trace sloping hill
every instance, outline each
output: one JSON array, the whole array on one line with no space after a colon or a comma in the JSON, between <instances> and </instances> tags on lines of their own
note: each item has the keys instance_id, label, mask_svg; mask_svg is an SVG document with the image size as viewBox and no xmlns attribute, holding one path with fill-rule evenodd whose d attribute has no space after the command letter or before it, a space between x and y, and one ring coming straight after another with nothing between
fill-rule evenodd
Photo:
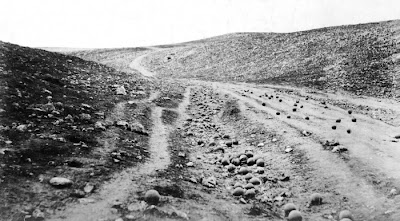
<instances>
[{"instance_id":1,"label":"sloping hill","mask_svg":"<svg viewBox=\"0 0 400 221\"><path fill-rule=\"evenodd\" d=\"M217 81L232 81L287 84L327 90L343 90L360 95L365 95L391 97L400 97L399 84L400 74L398 70L400 47L398 43L399 29L399 20L376 23L335 27L292 33L240 33L227 35L187 44L182 47L176 47L153 54L147 59L146 66L165 77L193 78Z\"/></svg>"},{"instance_id":2,"label":"sloping hill","mask_svg":"<svg viewBox=\"0 0 400 221\"><path fill-rule=\"evenodd\" d=\"M105 121L112 113L117 103L131 98L131 91L142 91L134 95L136 99L147 98L149 82L132 71L128 74L107 66L75 57L0 42L0 206L0 219L22 220L27 213L31 214L36 207L45 211L61 207L73 197L82 197L82 189L88 181L94 186L104 180L114 171L122 167L144 160L147 136L128 134L122 130L114 129L113 122ZM104 134L112 127L113 133L122 140L135 140L136 150L123 154L124 148L131 148L132 143L127 144L119 143L117 152L111 144L101 150L108 135ZM148 129L150 122L148 110L136 105L129 108L130 113L139 115L136 119ZM59 190L49 185L49 179L55 176L65 177L74 181L71 188ZM127 89L127 95L116 95L115 88L122 85ZM118 155L118 164L114 159Z\"/></svg>"}]
</instances>

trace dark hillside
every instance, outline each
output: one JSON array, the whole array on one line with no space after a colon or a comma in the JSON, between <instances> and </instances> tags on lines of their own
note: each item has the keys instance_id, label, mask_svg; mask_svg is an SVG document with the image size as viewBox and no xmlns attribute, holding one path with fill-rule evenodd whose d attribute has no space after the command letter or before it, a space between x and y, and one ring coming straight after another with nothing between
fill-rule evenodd
<instances>
[{"instance_id":1,"label":"dark hillside","mask_svg":"<svg viewBox=\"0 0 400 221\"><path fill-rule=\"evenodd\" d=\"M77 191L83 187L89 179L94 184L103 180L115 170L125 165L134 163L141 159L134 156L139 154L144 156L144 151L148 138L144 136L128 134L124 131L115 129L119 135L136 141L137 151L132 151L127 155L119 155L121 163L115 164L111 154L114 149L98 150L102 145L103 133L114 125L111 121L109 125L105 120L111 113L116 103L131 98L129 92L141 90L135 98L144 98L148 95L147 91L149 84L138 75L124 73L103 65L71 56L0 42L0 219L5 219L12 215L17 216L21 215L18 211L32 212L33 208L39 208L43 211L54 209L63 205ZM74 181L71 188L58 190L49 185L48 180L54 176L66 177ZM150 123L147 110L132 107L131 112L141 114L138 119L147 129ZM116 95L115 87L123 85L128 90L128 95ZM103 128L99 126L99 122L103 122ZM129 157L129 162L124 158ZM123 151L122 147L117 151Z\"/></svg>"},{"instance_id":2,"label":"dark hillside","mask_svg":"<svg viewBox=\"0 0 400 221\"><path fill-rule=\"evenodd\" d=\"M189 46L174 48L155 54L147 60L147 66L163 76L169 77L192 78L220 81L236 81L262 83L288 84L326 90L343 90L360 95L365 95L389 97L399 97L399 84L400 74L398 70L400 47L398 43L399 29L398 21L385 22L335 27L292 33L242 33L232 34L193 43Z\"/></svg>"}]
</instances>

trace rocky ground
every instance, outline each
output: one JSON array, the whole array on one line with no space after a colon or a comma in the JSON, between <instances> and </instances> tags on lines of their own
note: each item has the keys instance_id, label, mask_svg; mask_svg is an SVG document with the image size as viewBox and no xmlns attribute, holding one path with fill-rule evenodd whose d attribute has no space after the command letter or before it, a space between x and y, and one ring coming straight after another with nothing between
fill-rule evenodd
<instances>
[{"instance_id":1,"label":"rocky ground","mask_svg":"<svg viewBox=\"0 0 400 221\"><path fill-rule=\"evenodd\" d=\"M359 96L352 90L326 92L328 88L308 87L296 87L298 82L291 81L291 85L272 84L231 82L229 71L222 73L223 62L214 65L218 78L211 78L207 68L193 66L191 59L197 61L199 44L219 44L219 38L163 47L110 49L56 53L1 43L1 87L0 194L0 220L246 220L347 220L400 220L400 185L399 144L400 138L399 101L393 98L394 86L386 95ZM294 34L304 40L308 36L326 38L332 31L357 30L386 30L389 21L380 27L375 24L327 29ZM189 60L175 62L176 57L160 61L171 50L186 54ZM248 71L246 67L232 66L236 70ZM223 50L216 47L204 50ZM174 73L169 72L171 67L176 68ZM245 50L231 48L225 50Z\"/></svg>"}]
</instances>

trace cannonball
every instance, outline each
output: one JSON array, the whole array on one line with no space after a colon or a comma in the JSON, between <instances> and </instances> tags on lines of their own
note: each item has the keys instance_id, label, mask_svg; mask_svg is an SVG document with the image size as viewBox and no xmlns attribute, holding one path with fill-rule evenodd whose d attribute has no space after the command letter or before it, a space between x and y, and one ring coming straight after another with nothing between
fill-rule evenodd
<instances>
[{"instance_id":1,"label":"cannonball","mask_svg":"<svg viewBox=\"0 0 400 221\"><path fill-rule=\"evenodd\" d=\"M322 195L318 193L315 193L311 195L310 200L310 204L313 205L321 205L322 203Z\"/></svg>"},{"instance_id":2,"label":"cannonball","mask_svg":"<svg viewBox=\"0 0 400 221\"><path fill-rule=\"evenodd\" d=\"M302 221L302 217L301 213L297 210L293 210L289 213L288 218L287 220L290 221Z\"/></svg>"},{"instance_id":3,"label":"cannonball","mask_svg":"<svg viewBox=\"0 0 400 221\"><path fill-rule=\"evenodd\" d=\"M160 199L160 193L159 195L158 191L154 190L148 190L145 194L145 198L144 196L145 202L146 202L151 205L157 205L159 203Z\"/></svg>"},{"instance_id":4,"label":"cannonball","mask_svg":"<svg viewBox=\"0 0 400 221\"><path fill-rule=\"evenodd\" d=\"M245 193L243 188L239 187L238 187L234 189L232 194L235 196L240 196L244 194Z\"/></svg>"},{"instance_id":5,"label":"cannonball","mask_svg":"<svg viewBox=\"0 0 400 221\"><path fill-rule=\"evenodd\" d=\"M292 210L296 210L297 209L295 205L292 203L288 203L284 205L283 209L285 216L286 218Z\"/></svg>"},{"instance_id":6,"label":"cannonball","mask_svg":"<svg viewBox=\"0 0 400 221\"><path fill-rule=\"evenodd\" d=\"M261 180L260 179L256 177L252 177L249 181L249 183L252 183L254 185L260 185L261 184Z\"/></svg>"},{"instance_id":7,"label":"cannonball","mask_svg":"<svg viewBox=\"0 0 400 221\"><path fill-rule=\"evenodd\" d=\"M340 212L339 215L339 220L341 220L347 218L351 220L353 220L353 218L352 213L348 210L344 210Z\"/></svg>"},{"instance_id":8,"label":"cannonball","mask_svg":"<svg viewBox=\"0 0 400 221\"><path fill-rule=\"evenodd\" d=\"M259 159L256 161L256 165L260 167L264 167L265 165L265 161L263 159Z\"/></svg>"},{"instance_id":9,"label":"cannonball","mask_svg":"<svg viewBox=\"0 0 400 221\"><path fill-rule=\"evenodd\" d=\"M249 158L247 161L247 165L250 166L254 165L256 163L256 159L253 157Z\"/></svg>"}]
</instances>

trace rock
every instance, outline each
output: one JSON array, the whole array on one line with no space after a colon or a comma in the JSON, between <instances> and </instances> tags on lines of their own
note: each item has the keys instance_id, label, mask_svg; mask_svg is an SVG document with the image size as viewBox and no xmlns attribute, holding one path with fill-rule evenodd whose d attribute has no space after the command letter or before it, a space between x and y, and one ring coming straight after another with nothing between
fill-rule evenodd
<instances>
[{"instance_id":1,"label":"rock","mask_svg":"<svg viewBox=\"0 0 400 221\"><path fill-rule=\"evenodd\" d=\"M310 200L310 205L321 205L322 203L322 195L318 193L315 193L311 195Z\"/></svg>"},{"instance_id":2,"label":"rock","mask_svg":"<svg viewBox=\"0 0 400 221\"><path fill-rule=\"evenodd\" d=\"M351 118L353 119L350 121L355 122L358 120L356 118Z\"/></svg>"},{"instance_id":3,"label":"rock","mask_svg":"<svg viewBox=\"0 0 400 221\"><path fill-rule=\"evenodd\" d=\"M339 215L339 220L345 219L346 218L352 220L353 220L353 218L352 213L348 210L344 210L340 212Z\"/></svg>"},{"instance_id":4,"label":"rock","mask_svg":"<svg viewBox=\"0 0 400 221\"><path fill-rule=\"evenodd\" d=\"M241 196L245 193L243 188L239 187L235 188L232 194L235 196Z\"/></svg>"},{"instance_id":5,"label":"rock","mask_svg":"<svg viewBox=\"0 0 400 221\"><path fill-rule=\"evenodd\" d=\"M288 146L285 150L285 153L289 153L293 151L293 148L289 147Z\"/></svg>"},{"instance_id":6,"label":"rock","mask_svg":"<svg viewBox=\"0 0 400 221\"><path fill-rule=\"evenodd\" d=\"M84 188L84 192L86 193L90 193L93 192L93 191L95 187L95 186L89 183L87 183Z\"/></svg>"},{"instance_id":7,"label":"rock","mask_svg":"<svg viewBox=\"0 0 400 221\"><path fill-rule=\"evenodd\" d=\"M348 110L348 114L352 114L352 110Z\"/></svg>"},{"instance_id":8,"label":"rock","mask_svg":"<svg viewBox=\"0 0 400 221\"><path fill-rule=\"evenodd\" d=\"M333 125L332 128L334 130L336 130L337 126L336 128L336 125Z\"/></svg>"},{"instance_id":9,"label":"rock","mask_svg":"<svg viewBox=\"0 0 400 221\"><path fill-rule=\"evenodd\" d=\"M106 130L106 128L102 122L98 121L99 122L96 122L94 126L96 128L94 129L102 130Z\"/></svg>"},{"instance_id":10,"label":"rock","mask_svg":"<svg viewBox=\"0 0 400 221\"><path fill-rule=\"evenodd\" d=\"M338 153L344 152L349 150L345 147L337 146L335 146L332 150L333 153L339 152Z\"/></svg>"},{"instance_id":11,"label":"rock","mask_svg":"<svg viewBox=\"0 0 400 221\"><path fill-rule=\"evenodd\" d=\"M36 208L32 213L32 217L33 217L35 221L38 221L45 220L45 216L44 212L43 212L38 208Z\"/></svg>"},{"instance_id":12,"label":"rock","mask_svg":"<svg viewBox=\"0 0 400 221\"><path fill-rule=\"evenodd\" d=\"M160 200L160 196L158 192L158 191L151 189L153 190L148 190L145 194L144 199L147 204L152 205L156 205L158 204Z\"/></svg>"},{"instance_id":13,"label":"rock","mask_svg":"<svg viewBox=\"0 0 400 221\"><path fill-rule=\"evenodd\" d=\"M278 141L275 137L274 139L273 137L272 142L277 142Z\"/></svg>"},{"instance_id":14,"label":"rock","mask_svg":"<svg viewBox=\"0 0 400 221\"><path fill-rule=\"evenodd\" d=\"M336 123L340 123L341 121L341 119L337 119L336 122Z\"/></svg>"},{"instance_id":15,"label":"rock","mask_svg":"<svg viewBox=\"0 0 400 221\"><path fill-rule=\"evenodd\" d=\"M149 135L148 132L147 132L142 124L138 122L133 123L129 124L127 129L131 131L139 134L146 135L148 136Z\"/></svg>"},{"instance_id":16,"label":"rock","mask_svg":"<svg viewBox=\"0 0 400 221\"><path fill-rule=\"evenodd\" d=\"M264 143L260 143L256 146L259 147L263 147L264 145Z\"/></svg>"},{"instance_id":17,"label":"rock","mask_svg":"<svg viewBox=\"0 0 400 221\"><path fill-rule=\"evenodd\" d=\"M96 201L94 199L86 198L82 198L78 199L78 200L80 204L86 204L93 203Z\"/></svg>"},{"instance_id":18,"label":"rock","mask_svg":"<svg viewBox=\"0 0 400 221\"><path fill-rule=\"evenodd\" d=\"M194 163L193 162L189 162L185 165L187 165L187 167L194 167Z\"/></svg>"},{"instance_id":19,"label":"rock","mask_svg":"<svg viewBox=\"0 0 400 221\"><path fill-rule=\"evenodd\" d=\"M179 152L178 155L179 157L184 158L186 157L186 154L183 152Z\"/></svg>"},{"instance_id":20,"label":"rock","mask_svg":"<svg viewBox=\"0 0 400 221\"><path fill-rule=\"evenodd\" d=\"M305 117L305 120L309 120L310 119L307 115L307 117Z\"/></svg>"},{"instance_id":21,"label":"rock","mask_svg":"<svg viewBox=\"0 0 400 221\"><path fill-rule=\"evenodd\" d=\"M215 188L217 184L217 181L215 177L213 176L210 177L205 179L202 179L202 185L210 188Z\"/></svg>"},{"instance_id":22,"label":"rock","mask_svg":"<svg viewBox=\"0 0 400 221\"><path fill-rule=\"evenodd\" d=\"M312 133L305 130L303 130L302 133L303 136L308 136L312 135Z\"/></svg>"},{"instance_id":23,"label":"rock","mask_svg":"<svg viewBox=\"0 0 400 221\"><path fill-rule=\"evenodd\" d=\"M288 203L284 205L283 209L285 216L286 217L287 217L291 211L295 210L298 208L292 203Z\"/></svg>"},{"instance_id":24,"label":"rock","mask_svg":"<svg viewBox=\"0 0 400 221\"><path fill-rule=\"evenodd\" d=\"M352 220L348 218L343 218L345 219L340 219L340 221L352 221Z\"/></svg>"},{"instance_id":25,"label":"rock","mask_svg":"<svg viewBox=\"0 0 400 221\"><path fill-rule=\"evenodd\" d=\"M15 128L20 132L24 132L28 129L28 125L24 124L20 125Z\"/></svg>"},{"instance_id":26,"label":"rock","mask_svg":"<svg viewBox=\"0 0 400 221\"><path fill-rule=\"evenodd\" d=\"M79 115L81 120L90 120L91 119L91 115L90 114L82 113Z\"/></svg>"},{"instance_id":27,"label":"rock","mask_svg":"<svg viewBox=\"0 0 400 221\"><path fill-rule=\"evenodd\" d=\"M351 132L351 130L349 129L347 129L347 133L350 134Z\"/></svg>"},{"instance_id":28,"label":"rock","mask_svg":"<svg viewBox=\"0 0 400 221\"><path fill-rule=\"evenodd\" d=\"M259 178L255 177L251 178L249 181L249 183L252 183L254 185L260 185L261 184L261 180Z\"/></svg>"},{"instance_id":29,"label":"rock","mask_svg":"<svg viewBox=\"0 0 400 221\"><path fill-rule=\"evenodd\" d=\"M300 212L296 210L293 210L289 213L288 218L287 220L290 221L302 221L302 216Z\"/></svg>"},{"instance_id":30,"label":"rock","mask_svg":"<svg viewBox=\"0 0 400 221\"><path fill-rule=\"evenodd\" d=\"M124 86L119 86L121 87L117 87L116 90L116 95L127 95L127 94L126 90Z\"/></svg>"},{"instance_id":31,"label":"rock","mask_svg":"<svg viewBox=\"0 0 400 221\"><path fill-rule=\"evenodd\" d=\"M236 182L233 187L234 188L240 187L243 188L243 184L239 182Z\"/></svg>"},{"instance_id":32,"label":"rock","mask_svg":"<svg viewBox=\"0 0 400 221\"><path fill-rule=\"evenodd\" d=\"M260 160L259 158L256 162L256 165L260 167L264 167L265 165L265 161L264 160L260 158Z\"/></svg>"},{"instance_id":33,"label":"rock","mask_svg":"<svg viewBox=\"0 0 400 221\"><path fill-rule=\"evenodd\" d=\"M51 178L49 182L52 186L59 187L65 187L70 186L74 183L72 181L66 178L60 177L54 177L52 178Z\"/></svg>"}]
</instances>

